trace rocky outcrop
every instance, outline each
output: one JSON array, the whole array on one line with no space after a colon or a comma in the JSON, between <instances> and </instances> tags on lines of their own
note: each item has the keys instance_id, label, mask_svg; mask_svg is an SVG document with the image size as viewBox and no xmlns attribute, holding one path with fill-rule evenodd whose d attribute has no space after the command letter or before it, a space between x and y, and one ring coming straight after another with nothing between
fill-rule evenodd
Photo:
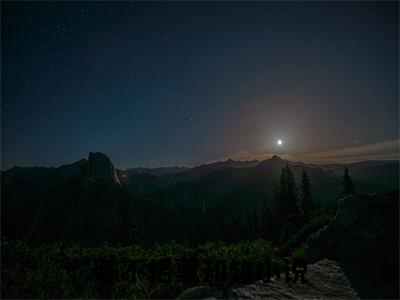
<instances>
[{"instance_id":1,"label":"rocky outcrop","mask_svg":"<svg viewBox=\"0 0 400 300\"><path fill-rule=\"evenodd\" d=\"M390 193L356 195L348 196L339 200L337 214L328 225L311 236L307 241L308 255L309 262L316 261L326 257L342 263L353 284L362 297L371 297L378 298L385 297L398 298L399 262L399 201L398 190Z\"/></svg>"},{"instance_id":2,"label":"rocky outcrop","mask_svg":"<svg viewBox=\"0 0 400 300\"><path fill-rule=\"evenodd\" d=\"M307 282L303 283L298 282L287 284L283 278L279 279L272 278L270 283L264 283L260 280L254 284L231 289L229 298L272 299L296 299L325 298L335 298L348 299L359 298L356 292L347 278L341 266L335 261L325 259L308 266L308 271L306 276Z\"/></svg>"},{"instance_id":3,"label":"rocky outcrop","mask_svg":"<svg viewBox=\"0 0 400 300\"><path fill-rule=\"evenodd\" d=\"M101 179L113 181L115 183L120 185L121 184L116 171L111 161L105 154L98 152L90 152L87 164L85 167L84 174L86 178L93 179Z\"/></svg>"},{"instance_id":4,"label":"rocky outcrop","mask_svg":"<svg viewBox=\"0 0 400 300\"><path fill-rule=\"evenodd\" d=\"M325 259L315 264L308 266L308 271L306 277L307 283L286 283L282 274L281 279L271 278L271 283L265 283L258 281L254 284L231 288L225 293L224 298L267 299L309 299L314 298L323 299L330 298L349 299L360 298L347 278L341 266L335 261ZM215 299L221 297L221 292L211 287L194 287L183 292L177 299Z\"/></svg>"}]
</instances>

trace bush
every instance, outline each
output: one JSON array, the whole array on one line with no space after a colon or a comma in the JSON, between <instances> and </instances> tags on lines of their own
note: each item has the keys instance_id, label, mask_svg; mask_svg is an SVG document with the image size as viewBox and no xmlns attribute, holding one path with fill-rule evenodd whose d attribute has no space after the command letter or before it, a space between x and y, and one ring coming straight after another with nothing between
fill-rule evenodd
<instances>
[{"instance_id":1,"label":"bush","mask_svg":"<svg viewBox=\"0 0 400 300\"><path fill-rule=\"evenodd\" d=\"M140 259L147 261L153 260L196 257L201 263L204 259L213 260L224 260L228 263L232 260L250 260L254 262L264 262L270 259L277 262L277 250L268 242L264 240L246 241L230 244L219 242L210 242L194 247L182 243L172 242L162 245L156 245L149 249L145 249L136 245L124 246L115 246L105 245L97 247L84 247L77 244L73 244L66 246L58 243L50 245L32 246L17 240L12 241L4 240L2 244L2 267L1 288L2 298L124 298L175 297L189 286L173 281L166 283L151 284L147 278L139 275L134 275L129 267L129 261ZM109 267L110 271L99 272L97 267ZM110 279L102 277L110 275Z\"/></svg>"}]
</instances>

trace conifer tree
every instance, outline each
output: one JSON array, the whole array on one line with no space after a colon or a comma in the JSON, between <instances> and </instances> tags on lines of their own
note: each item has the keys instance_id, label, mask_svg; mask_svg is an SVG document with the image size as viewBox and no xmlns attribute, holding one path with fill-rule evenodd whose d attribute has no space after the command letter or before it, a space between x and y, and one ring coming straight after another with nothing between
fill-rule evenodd
<instances>
[{"instance_id":1,"label":"conifer tree","mask_svg":"<svg viewBox=\"0 0 400 300\"><path fill-rule=\"evenodd\" d=\"M348 172L348 170L347 166L345 166L344 173L341 183L342 183L342 194L343 196L346 195L354 194L355 192L354 185L352 180Z\"/></svg>"},{"instance_id":2,"label":"conifer tree","mask_svg":"<svg viewBox=\"0 0 400 300\"><path fill-rule=\"evenodd\" d=\"M278 195L278 201L277 205L279 206L279 211L278 213L279 217L282 221L292 214L298 214L297 205L297 189L295 183L293 174L287 164L282 170L279 184Z\"/></svg>"},{"instance_id":3,"label":"conifer tree","mask_svg":"<svg viewBox=\"0 0 400 300\"><path fill-rule=\"evenodd\" d=\"M301 188L300 186L301 194L299 204L299 208L302 213L304 214L308 214L313 211L315 207L312 200L311 187L309 178L305 170L303 170L301 177Z\"/></svg>"}]
</instances>

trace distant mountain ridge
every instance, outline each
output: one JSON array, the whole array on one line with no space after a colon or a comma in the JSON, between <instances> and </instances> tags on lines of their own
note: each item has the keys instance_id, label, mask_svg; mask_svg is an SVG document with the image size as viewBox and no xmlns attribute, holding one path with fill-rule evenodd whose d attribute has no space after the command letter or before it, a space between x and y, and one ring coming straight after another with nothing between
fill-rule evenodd
<instances>
[{"instance_id":1,"label":"distant mountain ridge","mask_svg":"<svg viewBox=\"0 0 400 300\"><path fill-rule=\"evenodd\" d=\"M341 188L341 176L330 169L326 170L322 167L287 161L275 156L263 161L241 161L227 160L190 168L179 167L152 169L135 169L119 170L114 167L111 160L103 153L94 152L89 154L88 158L55 168L33 167L17 167L1 172L2 224L7 236L23 238L33 241L59 240L64 241L78 241L95 244L110 238L118 207L121 200L132 195L137 206L138 217L145 226L147 239L160 241L181 238L196 240L219 239L224 232L228 232L233 220L245 217L260 211L263 200L271 196L275 185L278 181L283 167L288 164L294 175L295 182L299 185L301 174L305 170L309 176L314 201L322 205L337 197ZM350 172L358 192L378 192L398 188L398 160L379 163L367 163L364 168L359 162L354 173ZM219 220L218 226L213 225L215 220Z\"/></svg>"},{"instance_id":2,"label":"distant mountain ridge","mask_svg":"<svg viewBox=\"0 0 400 300\"><path fill-rule=\"evenodd\" d=\"M277 181L283 166L288 165L294 169L296 178L296 169L305 169L311 173L319 173L315 181L320 182L322 178L338 180L342 176L345 165L339 164L316 165L284 160L276 155L263 161L254 160L248 161L237 161L230 159L197 166L191 168L181 166L148 168L142 167L130 168L123 170L115 168L107 155L99 152L90 152L88 159L82 159L73 163L54 168L38 167L14 167L6 171L2 171L3 176L20 173L40 173L44 176L51 174L51 180L71 178L82 176L89 179L96 177L106 179L145 192L152 192L164 188L170 187L180 182L187 182L198 181L208 177L212 178L226 176L225 181L236 178L235 181L247 181L246 177L252 180L259 181L257 173L268 174L266 181ZM399 180L399 161L393 160L386 161L369 161L347 164L350 174L355 181L376 185L379 192L379 186L387 188L396 187Z\"/></svg>"},{"instance_id":3,"label":"distant mountain ridge","mask_svg":"<svg viewBox=\"0 0 400 300\"><path fill-rule=\"evenodd\" d=\"M302 165L315 168L319 168L333 175L341 176L346 165L351 173L360 173L365 169L377 167L384 165L398 165L400 160L370 160L345 164L335 163L337 164L309 164L299 161L295 162L281 159L278 155L272 155L271 158L261 161L256 159L252 160L241 161L230 159L215 162L207 163L192 167L180 166L144 167L135 167L123 169L114 168L113 164L106 154L99 152L90 152L88 159L81 159L73 163L59 166L60 167L42 167L38 166L30 167L23 167L15 166L9 169L1 171L2 173L25 169L55 169L69 171L76 175L76 166L95 159L99 162L102 161L112 169L113 177L117 176L119 180L121 176L126 175L148 174L156 176L167 176L170 174L184 173L186 178L197 178L212 171L233 168L241 168L254 167L260 164L270 164L279 161L283 161L289 165Z\"/></svg>"},{"instance_id":4,"label":"distant mountain ridge","mask_svg":"<svg viewBox=\"0 0 400 300\"><path fill-rule=\"evenodd\" d=\"M398 160L368 160L366 161L357 162L346 164L310 164L310 166L319 167L324 170L331 170L337 174L338 175L342 175L344 170L344 167L347 166L350 172L357 172L361 171L366 168L379 166L383 164L394 164L398 163Z\"/></svg>"}]
</instances>

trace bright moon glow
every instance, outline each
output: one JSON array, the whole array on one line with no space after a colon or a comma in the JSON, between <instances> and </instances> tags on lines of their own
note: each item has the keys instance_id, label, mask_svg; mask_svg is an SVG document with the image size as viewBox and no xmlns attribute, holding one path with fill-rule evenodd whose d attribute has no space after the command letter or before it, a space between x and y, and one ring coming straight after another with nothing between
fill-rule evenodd
<instances>
[{"instance_id":1,"label":"bright moon glow","mask_svg":"<svg viewBox=\"0 0 400 300\"><path fill-rule=\"evenodd\" d=\"M282 140L280 139L277 140L277 145L280 146L282 145Z\"/></svg>"}]
</instances>

